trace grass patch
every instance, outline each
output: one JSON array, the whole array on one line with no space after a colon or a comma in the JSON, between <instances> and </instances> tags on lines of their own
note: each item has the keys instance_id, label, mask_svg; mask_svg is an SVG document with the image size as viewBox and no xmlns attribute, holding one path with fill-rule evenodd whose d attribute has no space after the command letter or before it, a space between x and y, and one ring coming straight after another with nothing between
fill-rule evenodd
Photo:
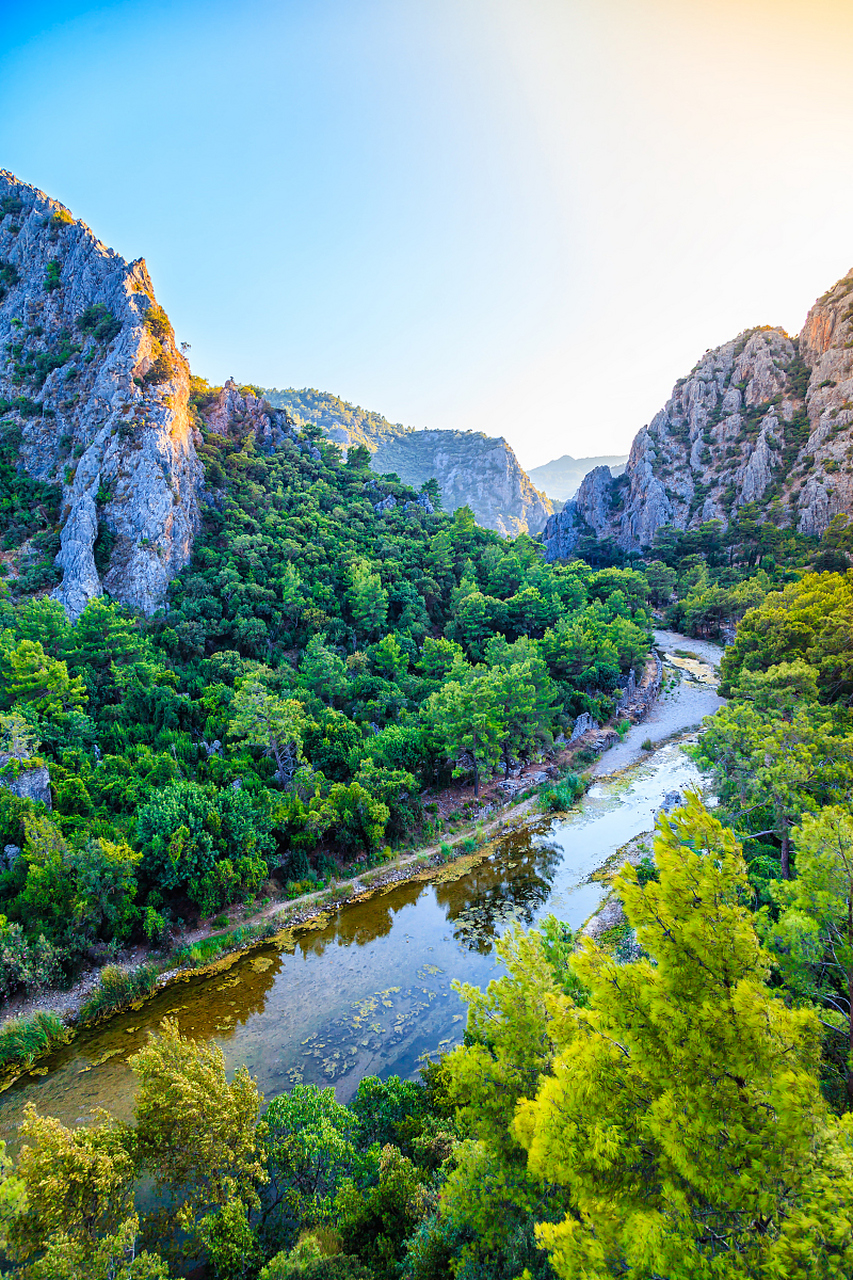
<instances>
[{"instance_id":1,"label":"grass patch","mask_svg":"<svg viewBox=\"0 0 853 1280\"><path fill-rule=\"evenodd\" d=\"M157 985L158 967L152 964L145 964L134 970L127 970L117 965L106 965L102 971L99 985L81 1008L79 1020L83 1024L97 1023L152 993Z\"/></svg>"},{"instance_id":2,"label":"grass patch","mask_svg":"<svg viewBox=\"0 0 853 1280\"><path fill-rule=\"evenodd\" d=\"M51 1052L69 1039L71 1034L60 1018L54 1013L40 1012L31 1017L11 1020L0 1028L0 1069L7 1071L13 1068L28 1068L40 1057Z\"/></svg>"},{"instance_id":3,"label":"grass patch","mask_svg":"<svg viewBox=\"0 0 853 1280\"><path fill-rule=\"evenodd\" d=\"M203 939L176 952L172 959L177 968L201 968L230 951L238 949L273 936L280 926L277 921L269 920L259 924L239 926L232 931Z\"/></svg>"},{"instance_id":4,"label":"grass patch","mask_svg":"<svg viewBox=\"0 0 853 1280\"><path fill-rule=\"evenodd\" d=\"M641 749L644 751L653 751L653 744L650 738L648 736L641 744Z\"/></svg>"},{"instance_id":5,"label":"grass patch","mask_svg":"<svg viewBox=\"0 0 853 1280\"><path fill-rule=\"evenodd\" d=\"M585 790L585 782L576 774L570 774L556 784L547 784L540 790L540 804L545 813L565 811L571 808L583 794Z\"/></svg>"}]
</instances>

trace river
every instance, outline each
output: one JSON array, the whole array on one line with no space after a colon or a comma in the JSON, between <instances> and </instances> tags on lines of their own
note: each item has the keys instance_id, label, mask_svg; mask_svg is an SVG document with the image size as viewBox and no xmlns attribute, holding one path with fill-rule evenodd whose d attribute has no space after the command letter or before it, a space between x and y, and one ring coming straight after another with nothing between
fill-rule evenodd
<instances>
[{"instance_id":1,"label":"river","mask_svg":"<svg viewBox=\"0 0 853 1280\"><path fill-rule=\"evenodd\" d=\"M348 1100L365 1074L415 1075L423 1055L449 1048L462 1038L466 1008L450 986L454 977L482 986L499 973L493 941L516 920L527 928L549 912L577 929L596 909L606 888L594 874L625 842L653 829L655 812L668 792L702 787L702 777L676 740L644 754L639 744L685 734L720 705L710 668L722 651L670 633L655 633L660 648L669 655L667 687L646 721L634 728L596 764L597 779L578 809L565 816L533 818L497 842L483 861L460 877L447 867L438 880L400 884L334 912L322 928L303 931L290 948L270 944L242 956L230 969L170 986L142 1006L83 1033L0 1096L0 1134L13 1148L25 1102L68 1123L85 1122L99 1106L126 1120L132 1108L132 1076L126 1062L165 1016L175 1016L184 1034L220 1043L230 1070L245 1062L268 1100L298 1082L334 1085L340 1101Z\"/></svg>"}]
</instances>

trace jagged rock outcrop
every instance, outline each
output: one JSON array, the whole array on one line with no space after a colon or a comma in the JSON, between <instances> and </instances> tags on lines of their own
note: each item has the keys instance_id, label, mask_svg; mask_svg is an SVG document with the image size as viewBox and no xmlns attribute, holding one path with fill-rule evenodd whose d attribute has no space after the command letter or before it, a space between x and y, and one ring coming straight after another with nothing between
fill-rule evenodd
<instances>
[{"instance_id":1,"label":"jagged rock outcrop","mask_svg":"<svg viewBox=\"0 0 853 1280\"><path fill-rule=\"evenodd\" d=\"M143 259L130 264L103 244L60 203L0 170L0 420L20 433L19 462L33 478L62 485L61 544L57 560L63 578L55 593L73 619L102 591L147 614L163 603L168 583L188 560L198 522L197 490L202 478L188 406L189 370L164 311L158 306Z\"/></svg>"},{"instance_id":2,"label":"jagged rock outcrop","mask_svg":"<svg viewBox=\"0 0 853 1280\"><path fill-rule=\"evenodd\" d=\"M10 771L8 767L11 763L23 759L8 752L0 753L0 785L10 791L18 797L45 804L48 809L52 809L52 801L49 770L44 764L26 768L20 768ZM8 863L11 850L17 846L5 846L6 858Z\"/></svg>"},{"instance_id":3,"label":"jagged rock outcrop","mask_svg":"<svg viewBox=\"0 0 853 1280\"><path fill-rule=\"evenodd\" d=\"M479 433L448 430L419 430L392 423L377 413L366 411L332 395L314 390L263 391L270 403L288 409L298 421L313 422L345 450L357 444L367 447L372 453L371 468L379 474L397 473L402 481L418 488L432 478L438 482L444 510L451 512L462 506L469 505L479 523L506 536L541 532L554 508L553 501L535 487L506 440Z\"/></svg>"},{"instance_id":4,"label":"jagged rock outcrop","mask_svg":"<svg viewBox=\"0 0 853 1280\"><path fill-rule=\"evenodd\" d=\"M621 475L624 471L628 455L607 455L575 459L568 454L540 466L528 469L528 473L535 486L550 497L559 501L568 501L575 497L585 476L591 471L600 466L608 466L613 477Z\"/></svg>"},{"instance_id":5,"label":"jagged rock outcrop","mask_svg":"<svg viewBox=\"0 0 853 1280\"><path fill-rule=\"evenodd\" d=\"M270 452L281 445L285 439L295 440L296 434L292 418L286 410L273 408L266 399L257 396L247 388L239 388L234 379L229 379L219 391L215 399L201 411L209 431L226 437L236 431L242 434L254 432L256 448L264 452Z\"/></svg>"},{"instance_id":6,"label":"jagged rock outcrop","mask_svg":"<svg viewBox=\"0 0 853 1280\"><path fill-rule=\"evenodd\" d=\"M749 503L758 517L809 534L821 534L837 513L853 514L853 272L849 273L814 305L798 338L792 338L781 329L768 327L749 331L716 349L707 351L688 377L680 380L666 406L635 437L623 477L613 478L606 467L588 474L579 491L569 520L573 531L581 521L600 537L611 537L626 551L652 547L656 531L666 524L686 530L717 519L725 526ZM560 530L560 515L545 530L549 558L562 558L572 533Z\"/></svg>"}]
</instances>

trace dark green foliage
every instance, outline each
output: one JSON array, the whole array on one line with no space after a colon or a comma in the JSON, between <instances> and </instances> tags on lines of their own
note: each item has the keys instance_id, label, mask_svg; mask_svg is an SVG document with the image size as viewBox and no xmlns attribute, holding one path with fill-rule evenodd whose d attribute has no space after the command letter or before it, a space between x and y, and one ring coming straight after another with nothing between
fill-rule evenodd
<instances>
[{"instance_id":1,"label":"dark green foliage","mask_svg":"<svg viewBox=\"0 0 853 1280\"><path fill-rule=\"evenodd\" d=\"M48 263L45 273L44 284L47 291L52 292L61 287L61 264L55 259Z\"/></svg>"},{"instance_id":2,"label":"dark green foliage","mask_svg":"<svg viewBox=\"0 0 853 1280\"><path fill-rule=\"evenodd\" d=\"M102 304L92 304L81 313L77 320L77 326L82 332L93 335L97 341L105 343L111 342L121 330L123 324Z\"/></svg>"},{"instance_id":3,"label":"dark green foliage","mask_svg":"<svg viewBox=\"0 0 853 1280\"><path fill-rule=\"evenodd\" d=\"M52 1013L39 1012L27 1019L19 1019L8 1021L0 1027L0 1070L31 1066L36 1060L64 1043L68 1035L67 1029L58 1016Z\"/></svg>"},{"instance_id":4,"label":"dark green foliage","mask_svg":"<svg viewBox=\"0 0 853 1280\"><path fill-rule=\"evenodd\" d=\"M59 487L34 480L16 466L21 435L20 430L11 420L0 424L0 545L7 550L18 546L37 532L50 530L56 525L61 491Z\"/></svg>"},{"instance_id":5,"label":"dark green foliage","mask_svg":"<svg viewBox=\"0 0 853 1280\"><path fill-rule=\"evenodd\" d=\"M157 970L155 965L142 965L133 970L127 970L117 965L108 965L102 970L99 985L81 1008L79 1016L81 1023L87 1024L96 1023L153 992L157 985Z\"/></svg>"},{"instance_id":6,"label":"dark green foliage","mask_svg":"<svg viewBox=\"0 0 853 1280\"><path fill-rule=\"evenodd\" d=\"M15 286L20 281L20 274L17 268L13 264L0 259L0 302L5 297L9 289Z\"/></svg>"}]
</instances>

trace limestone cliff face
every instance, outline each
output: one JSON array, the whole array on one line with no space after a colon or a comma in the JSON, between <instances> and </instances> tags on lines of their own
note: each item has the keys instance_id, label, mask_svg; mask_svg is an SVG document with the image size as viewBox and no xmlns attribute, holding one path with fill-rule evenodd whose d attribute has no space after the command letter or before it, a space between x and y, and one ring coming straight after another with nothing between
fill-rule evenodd
<instances>
[{"instance_id":1,"label":"limestone cliff face","mask_svg":"<svg viewBox=\"0 0 853 1280\"><path fill-rule=\"evenodd\" d=\"M540 533L553 509L551 501L537 490L518 462L513 450L503 438L493 438L480 433L445 430L427 430L407 433L378 444L371 465L379 473L396 472L404 482L417 487L434 477L438 482L444 509L449 512L468 504L481 525L496 530L505 536L514 536L523 532Z\"/></svg>"},{"instance_id":2,"label":"limestone cliff face","mask_svg":"<svg viewBox=\"0 0 853 1280\"><path fill-rule=\"evenodd\" d=\"M147 614L162 604L169 581L188 560L198 520L197 489L203 472L196 456L188 405L189 371L164 312L157 305L144 260L129 264L101 243L58 202L0 170L0 419L20 428L20 463L34 478L62 485L61 547L57 560L63 578L55 593L73 619L102 590Z\"/></svg>"},{"instance_id":3,"label":"limestone cliff face","mask_svg":"<svg viewBox=\"0 0 853 1280\"><path fill-rule=\"evenodd\" d=\"M600 537L611 537L627 551L651 547L656 530L665 524L688 530L712 519L727 524L745 504L756 503L758 516L809 534L821 534L836 513L853 511L853 271L815 303L798 338L791 338L779 327L752 330L714 350L708 350L687 378L679 380L667 405L635 437L624 475L615 479L605 467L587 475L577 495L575 511L551 521L549 554L556 556L560 537L569 537L559 523L584 523Z\"/></svg>"},{"instance_id":4,"label":"limestone cliff face","mask_svg":"<svg viewBox=\"0 0 853 1280\"><path fill-rule=\"evenodd\" d=\"M346 449L358 444L367 447L373 455L370 467L379 474L394 472L406 483L418 487L435 477L441 492L443 508L450 513L464 504L471 507L479 524L511 537L521 532L540 533L553 510L553 501L535 487L506 441L480 433L445 430L418 430L390 422L379 414L359 408L332 395L312 389L298 391L269 389L263 392L270 404L288 409L298 421L311 421L322 427L328 437Z\"/></svg>"}]
</instances>

